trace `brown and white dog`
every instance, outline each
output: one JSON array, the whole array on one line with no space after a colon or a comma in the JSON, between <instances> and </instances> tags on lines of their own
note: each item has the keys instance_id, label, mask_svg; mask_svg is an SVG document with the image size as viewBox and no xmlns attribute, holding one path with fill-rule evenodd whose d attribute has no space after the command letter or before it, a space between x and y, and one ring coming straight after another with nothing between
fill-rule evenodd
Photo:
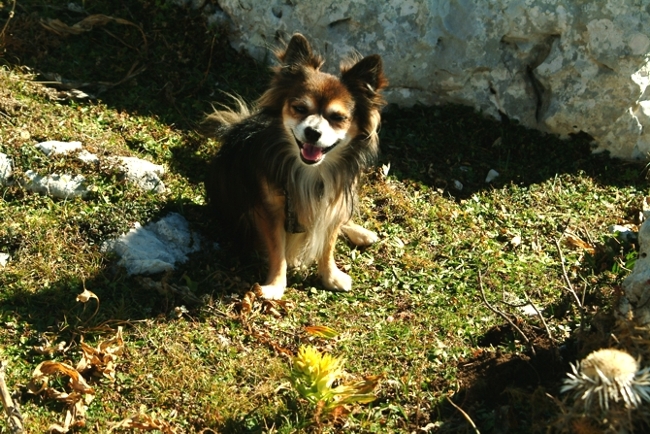
<instances>
[{"instance_id":1,"label":"brown and white dog","mask_svg":"<svg viewBox=\"0 0 650 434\"><path fill-rule=\"evenodd\" d=\"M342 66L340 78L320 70L324 60L314 53L303 35L294 34L284 51L275 53L281 65L276 68L269 88L250 109L238 98L236 109L219 110L208 116L206 123L214 137L219 139L221 146L212 162L206 181L207 196L217 218L236 243L244 243L253 237L268 253L268 275L265 284L261 286L261 296L270 299L280 299L285 291L287 267L316 261L323 285L328 289L347 291L351 289L351 277L336 267L333 255L338 234L342 231L354 245L369 245L377 240L377 234L351 222L360 174L377 158L380 110L385 103L379 91L387 85L383 72L381 57L370 55L348 66Z\"/></svg>"}]
</instances>

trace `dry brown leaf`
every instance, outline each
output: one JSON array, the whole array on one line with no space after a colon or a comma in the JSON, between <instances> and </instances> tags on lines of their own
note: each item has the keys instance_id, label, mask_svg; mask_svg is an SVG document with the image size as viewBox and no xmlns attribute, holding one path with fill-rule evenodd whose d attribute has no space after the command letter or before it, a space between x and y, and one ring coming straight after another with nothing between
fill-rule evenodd
<instances>
[{"instance_id":1,"label":"dry brown leaf","mask_svg":"<svg viewBox=\"0 0 650 434\"><path fill-rule=\"evenodd\" d=\"M294 356L294 353L290 350L284 347L280 344L275 342L273 338L266 331L262 331L258 332L250 330L250 335L256 338L261 342L267 345L280 354L292 357Z\"/></svg>"},{"instance_id":2,"label":"dry brown leaf","mask_svg":"<svg viewBox=\"0 0 650 434\"><path fill-rule=\"evenodd\" d=\"M42 337L45 342L43 345L33 346L34 351L42 355L50 355L63 352L66 346L66 342L62 341L55 345L50 343L46 337Z\"/></svg>"},{"instance_id":3,"label":"dry brown leaf","mask_svg":"<svg viewBox=\"0 0 650 434\"><path fill-rule=\"evenodd\" d=\"M311 335L323 338L335 338L340 334L335 330L326 326L306 326L305 329L306 332Z\"/></svg>"},{"instance_id":4,"label":"dry brown leaf","mask_svg":"<svg viewBox=\"0 0 650 434\"><path fill-rule=\"evenodd\" d=\"M370 393L375 390L379 383L385 376L385 374L381 374L374 376L368 376L364 377L363 381L358 382L354 385L357 390L356 393L361 394L366 394Z\"/></svg>"},{"instance_id":5,"label":"dry brown leaf","mask_svg":"<svg viewBox=\"0 0 650 434\"><path fill-rule=\"evenodd\" d=\"M61 36L68 35L78 35L91 30L96 26L102 26L112 22L119 24L132 26L138 28L142 35L144 43L146 44L147 40L141 28L135 24L127 20L121 18L117 18L101 14L95 14L87 17L71 26L69 26L60 20L58 19L53 19L41 20L40 23L44 28Z\"/></svg>"},{"instance_id":6,"label":"dry brown leaf","mask_svg":"<svg viewBox=\"0 0 650 434\"><path fill-rule=\"evenodd\" d=\"M266 300L271 303L275 306L279 307L286 311L287 311L294 308L295 307L295 303L291 301L287 300Z\"/></svg>"},{"instance_id":7,"label":"dry brown leaf","mask_svg":"<svg viewBox=\"0 0 650 434\"><path fill-rule=\"evenodd\" d=\"M294 303L286 300L268 300L262 298L262 290L259 283L255 283L250 290L246 292L240 302L235 303L235 308L239 310L239 315L242 319L253 312L261 312L264 314L270 314L276 318L280 317L290 309L294 307Z\"/></svg>"},{"instance_id":8,"label":"dry brown leaf","mask_svg":"<svg viewBox=\"0 0 650 434\"><path fill-rule=\"evenodd\" d=\"M263 297L263 292L260 284L258 283L256 283L251 287L250 292L253 292L255 296Z\"/></svg>"},{"instance_id":9,"label":"dry brown leaf","mask_svg":"<svg viewBox=\"0 0 650 434\"><path fill-rule=\"evenodd\" d=\"M569 232L564 234L564 239L567 245L574 248L582 249L588 252L594 254L595 250L594 246L583 240L576 235Z\"/></svg>"},{"instance_id":10,"label":"dry brown leaf","mask_svg":"<svg viewBox=\"0 0 650 434\"><path fill-rule=\"evenodd\" d=\"M49 433L66 434L73 428L78 428L86 426L85 418L85 414L92 399L93 395L86 395L86 397L90 397L90 399L79 399L72 405L67 408L63 425L57 424L51 424L48 428Z\"/></svg>"},{"instance_id":11,"label":"dry brown leaf","mask_svg":"<svg viewBox=\"0 0 650 434\"><path fill-rule=\"evenodd\" d=\"M95 299L99 304L99 299L97 295L90 291L84 288L84 291L76 297L76 301L83 303L87 303L90 299Z\"/></svg>"},{"instance_id":12,"label":"dry brown leaf","mask_svg":"<svg viewBox=\"0 0 650 434\"><path fill-rule=\"evenodd\" d=\"M263 313L272 315L275 319L282 317L282 314L278 311L274 305L270 303L264 302L262 306L262 311Z\"/></svg>"},{"instance_id":13,"label":"dry brown leaf","mask_svg":"<svg viewBox=\"0 0 650 434\"><path fill-rule=\"evenodd\" d=\"M94 391L87 383L80 373L71 366L64 363L50 361L46 361L39 364L32 375L32 379L28 387L31 392L37 394L43 393L49 398L63 403L67 405L65 419L63 424L52 424L49 428L49 432L63 434L68 433L70 429L85 426L85 416L88 406L94 398ZM52 388L48 386L50 377L58 375L64 375L70 378L69 384L72 389L70 393Z\"/></svg>"},{"instance_id":14,"label":"dry brown leaf","mask_svg":"<svg viewBox=\"0 0 650 434\"><path fill-rule=\"evenodd\" d=\"M32 379L30 383L29 388L32 393L37 394L48 389L49 377L56 375L64 375L70 377L70 385L73 391L83 394L93 394L94 392L77 370L68 364L51 361L45 361L38 365L32 375Z\"/></svg>"},{"instance_id":15,"label":"dry brown leaf","mask_svg":"<svg viewBox=\"0 0 650 434\"><path fill-rule=\"evenodd\" d=\"M120 326L117 331L116 336L109 340L102 342L95 348L88 345L82 341L81 344L82 354L82 358L77 365L76 370L82 373L92 371L113 381L115 380L115 362L118 356L122 355L124 348L124 343L122 335L122 327Z\"/></svg>"},{"instance_id":16,"label":"dry brown leaf","mask_svg":"<svg viewBox=\"0 0 650 434\"><path fill-rule=\"evenodd\" d=\"M156 419L149 415L145 414L140 414L134 417L127 418L112 427L109 431L109 434L117 429L138 429L146 431L160 430L164 434L176 434L176 430L172 428L170 424L164 420Z\"/></svg>"},{"instance_id":17,"label":"dry brown leaf","mask_svg":"<svg viewBox=\"0 0 650 434\"><path fill-rule=\"evenodd\" d=\"M94 299L96 300L95 310L91 317L88 320L93 317L98 313L100 305L100 301L97 295L90 291L86 289L84 284L84 290L81 294L77 294L76 301L80 302L84 304L84 308L85 310L85 305L89 300Z\"/></svg>"},{"instance_id":18,"label":"dry brown leaf","mask_svg":"<svg viewBox=\"0 0 650 434\"><path fill-rule=\"evenodd\" d=\"M276 318L280 318L282 315L282 313L287 313L289 309L293 308L295 306L292 302L285 300L262 300L262 313L266 314L270 314Z\"/></svg>"},{"instance_id":19,"label":"dry brown leaf","mask_svg":"<svg viewBox=\"0 0 650 434\"><path fill-rule=\"evenodd\" d=\"M245 293L240 305L240 311L242 315L246 315L249 314L252 310L253 306L256 296L254 292L253 291L249 291Z\"/></svg>"}]
</instances>

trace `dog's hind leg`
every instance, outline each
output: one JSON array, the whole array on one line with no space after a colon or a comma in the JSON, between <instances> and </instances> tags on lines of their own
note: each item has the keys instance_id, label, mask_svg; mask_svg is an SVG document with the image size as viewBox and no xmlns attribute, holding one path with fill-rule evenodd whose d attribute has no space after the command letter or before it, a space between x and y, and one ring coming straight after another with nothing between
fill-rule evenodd
<instances>
[{"instance_id":1,"label":"dog's hind leg","mask_svg":"<svg viewBox=\"0 0 650 434\"><path fill-rule=\"evenodd\" d=\"M341 227L341 232L343 232L352 243L357 246L367 246L373 244L378 241L378 235L374 232L364 228L361 226L349 221Z\"/></svg>"},{"instance_id":2,"label":"dog's hind leg","mask_svg":"<svg viewBox=\"0 0 650 434\"><path fill-rule=\"evenodd\" d=\"M326 244L322 255L318 260L318 272L321 277L323 285L328 289L338 291L349 291L352 286L352 278L337 267L333 256L338 233L339 229L338 228L331 232L326 240Z\"/></svg>"}]
</instances>

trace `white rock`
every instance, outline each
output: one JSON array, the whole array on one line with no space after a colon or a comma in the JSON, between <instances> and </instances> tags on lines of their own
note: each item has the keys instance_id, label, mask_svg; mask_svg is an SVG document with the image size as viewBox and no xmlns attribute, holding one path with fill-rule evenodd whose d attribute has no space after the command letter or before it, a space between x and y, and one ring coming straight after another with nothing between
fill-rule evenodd
<instances>
[{"instance_id":1,"label":"white rock","mask_svg":"<svg viewBox=\"0 0 650 434\"><path fill-rule=\"evenodd\" d=\"M60 155L65 155L76 152L78 151L77 158L81 161L88 164L95 164L99 162L99 158L95 155L82 148L81 142L77 141L70 142L50 141L45 141L34 146L47 156Z\"/></svg>"},{"instance_id":2,"label":"white rock","mask_svg":"<svg viewBox=\"0 0 650 434\"><path fill-rule=\"evenodd\" d=\"M77 158L81 161L88 164L96 164L99 162L99 158L94 154L89 152L86 150L82 150L78 153Z\"/></svg>"},{"instance_id":3,"label":"white rock","mask_svg":"<svg viewBox=\"0 0 650 434\"><path fill-rule=\"evenodd\" d=\"M10 183L9 179L11 178L13 172L11 159L4 153L0 153L0 186L8 185Z\"/></svg>"},{"instance_id":4,"label":"white rock","mask_svg":"<svg viewBox=\"0 0 650 434\"><path fill-rule=\"evenodd\" d=\"M10 255L6 253L0 253L0 266L5 267L8 263L10 259Z\"/></svg>"},{"instance_id":5,"label":"white rock","mask_svg":"<svg viewBox=\"0 0 650 434\"><path fill-rule=\"evenodd\" d=\"M616 157L647 159L650 148L650 16L645 0L604 0L600 2L578 2L571 0L454 0L436 1L414 0L341 0L336 2L317 0L288 1L284 0L219 0L219 6L230 18L228 33L231 45L261 61L269 59L269 48L278 45L276 35L287 37L294 32L302 32L312 41L314 48L327 57L326 69L336 69L340 60L355 52L382 55L390 86L386 93L388 100L401 105L455 103L467 104L498 119L499 111L527 126L565 136L583 130L595 139L597 150L608 150Z\"/></svg>"},{"instance_id":6,"label":"white rock","mask_svg":"<svg viewBox=\"0 0 650 434\"><path fill-rule=\"evenodd\" d=\"M110 159L121 168L128 181L133 183L143 190L162 194L165 190L165 186L163 182L160 178L165 172L165 168L161 165L157 165L148 161L132 157L117 157Z\"/></svg>"},{"instance_id":7,"label":"white rock","mask_svg":"<svg viewBox=\"0 0 650 434\"><path fill-rule=\"evenodd\" d=\"M35 147L45 154L46 156L59 155L63 155L78 151L82 149L82 144L78 141L67 142L55 141L47 141L36 144Z\"/></svg>"},{"instance_id":8,"label":"white rock","mask_svg":"<svg viewBox=\"0 0 650 434\"><path fill-rule=\"evenodd\" d=\"M629 228L625 226L619 225L612 225L608 228L610 233L614 234L618 234L617 237L622 241L631 242L636 240L637 236L635 232Z\"/></svg>"},{"instance_id":9,"label":"white rock","mask_svg":"<svg viewBox=\"0 0 650 434\"><path fill-rule=\"evenodd\" d=\"M638 256L631 274L624 280L623 285L624 295L621 299L619 311L624 317L634 320L637 324L642 325L650 324L650 220L648 220L641 225L638 232L639 251Z\"/></svg>"},{"instance_id":10,"label":"white rock","mask_svg":"<svg viewBox=\"0 0 650 434\"><path fill-rule=\"evenodd\" d=\"M140 274L152 274L172 270L176 263L185 263L188 259L187 255L200 250L201 244L198 235L190 231L187 222L184 217L176 213L171 213L159 221L150 223L143 227L137 224L135 228L116 239L105 242L102 246L102 252L113 252L120 256L119 265L125 267L129 275Z\"/></svg>"},{"instance_id":11,"label":"white rock","mask_svg":"<svg viewBox=\"0 0 650 434\"><path fill-rule=\"evenodd\" d=\"M42 176L32 170L28 170L25 174L28 181L24 183L25 188L31 191L59 198L65 199L77 197L85 197L89 191L85 186L85 177L81 175L55 174Z\"/></svg>"},{"instance_id":12,"label":"white rock","mask_svg":"<svg viewBox=\"0 0 650 434\"><path fill-rule=\"evenodd\" d=\"M453 180L453 187L457 190L461 192L464 186L461 182L457 180Z\"/></svg>"},{"instance_id":13,"label":"white rock","mask_svg":"<svg viewBox=\"0 0 650 434\"><path fill-rule=\"evenodd\" d=\"M538 313L534 306L530 304L527 304L520 307L518 307L518 309L523 315L530 316L536 316L539 314Z\"/></svg>"},{"instance_id":14,"label":"white rock","mask_svg":"<svg viewBox=\"0 0 650 434\"><path fill-rule=\"evenodd\" d=\"M495 179L499 176L499 174L496 170L492 169L490 169L486 177L485 182L488 183L492 182Z\"/></svg>"}]
</instances>

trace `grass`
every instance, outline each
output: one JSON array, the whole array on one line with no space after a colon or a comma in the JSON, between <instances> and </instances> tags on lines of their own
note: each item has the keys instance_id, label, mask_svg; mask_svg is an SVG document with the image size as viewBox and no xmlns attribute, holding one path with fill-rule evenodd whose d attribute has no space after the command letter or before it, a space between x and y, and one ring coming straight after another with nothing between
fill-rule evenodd
<instances>
[{"instance_id":1,"label":"grass","mask_svg":"<svg viewBox=\"0 0 650 434\"><path fill-rule=\"evenodd\" d=\"M542 432L555 420L560 431L567 427L559 408L545 393L556 397L569 363L595 347L610 344L611 312L635 256L634 246L619 244L607 228L614 223L635 225L648 184L643 167L591 154L587 137L564 140L530 130L508 120L496 121L461 106L387 108L381 132L382 157L378 169L369 173L360 193L359 221L380 235L381 242L367 249L355 249L341 239L336 260L355 280L350 294L321 291L312 269L292 272L285 306L276 306L281 316L261 312L259 303L242 315L241 296L264 275L264 262L257 257L232 258L227 249L198 252L172 273L153 280L188 286L203 302L197 305L146 289L100 250L101 242L174 211L183 214L197 232L219 242L219 229L206 213L202 181L206 164L219 144L199 137L194 127L226 91L252 100L265 88L267 68L231 51L221 30L208 28L199 13L156 1L82 3L89 14L107 14L135 25L112 22L79 35L58 36L39 25L41 19L57 18L71 26L85 16L67 9L67 1L18 1L14 17L8 20L13 2L0 1L0 22L9 22L0 42L4 49L0 74L0 151L13 159L16 180L30 169L43 173L82 173L95 188L87 199L61 200L29 193L16 184L3 187L0 205L0 252L12 255L0 275L0 359L8 362L7 382L20 403L27 432L45 432L53 422L62 422L64 406L54 400L28 394L26 387L36 366L47 359L76 365L81 339L93 346L113 336L118 326L124 326L124 354L117 359L115 382L94 379L95 397L76 432L106 432L123 420L143 414L157 422L160 432L474 432L468 420L447 400L452 399L483 432ZM346 360L344 368L351 379L382 375L373 403L349 406L346 418L314 420L313 409L289 386L290 359L304 343ZM78 140L99 156L130 155L167 166L165 195L147 195L120 181L109 168L85 166L68 157L46 158L33 148L43 140ZM512 328L481 301L480 274L487 300L512 316L535 345L536 356ZM96 98L70 100L64 86L46 85L54 73L73 82L90 83L81 89ZM520 303L528 297L543 313L553 340L539 320L501 302ZM585 300L582 314L567 292L557 240L569 280ZM339 333L334 339L313 336L306 326L328 326ZM86 287L100 299L83 304L74 299ZM35 347L63 342L63 350L42 354ZM484 182L490 168L500 173L491 184ZM570 233L590 249L565 241ZM4 419L0 431L9 432Z\"/></svg>"}]
</instances>

